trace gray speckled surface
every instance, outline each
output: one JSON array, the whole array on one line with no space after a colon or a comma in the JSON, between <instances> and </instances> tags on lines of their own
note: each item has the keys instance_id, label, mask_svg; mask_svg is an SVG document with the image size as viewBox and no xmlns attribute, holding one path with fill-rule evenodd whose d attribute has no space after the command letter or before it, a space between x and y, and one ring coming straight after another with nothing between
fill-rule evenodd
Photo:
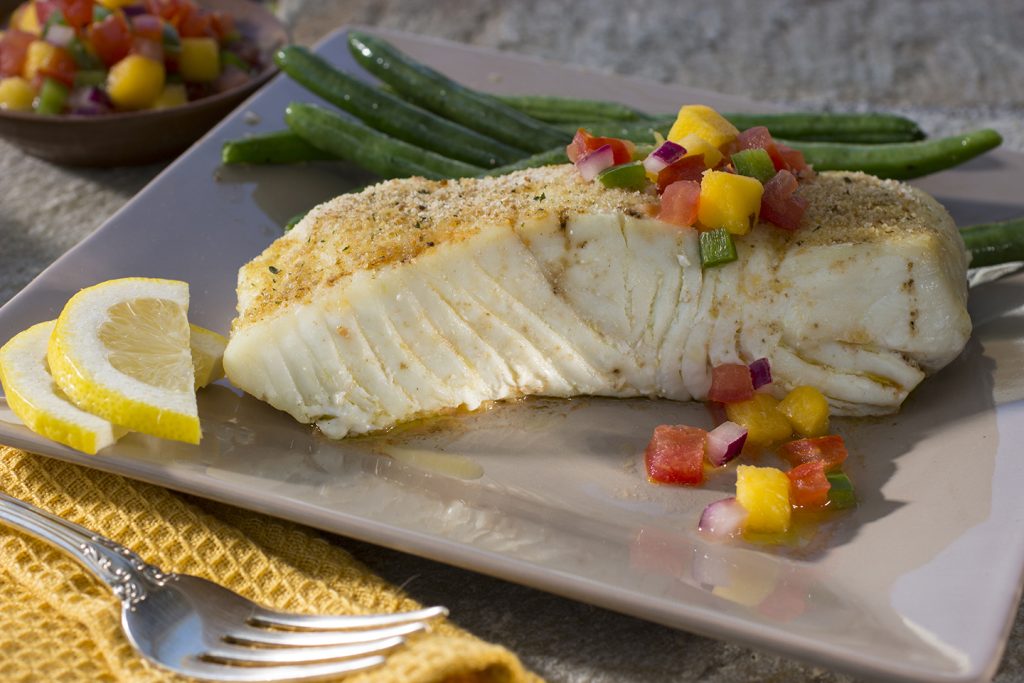
<instances>
[{"instance_id":1,"label":"gray speckled surface","mask_svg":"<svg viewBox=\"0 0 1024 683\"><path fill-rule=\"evenodd\" d=\"M1024 54L1019 38L1024 21L1024 4L1016 0L888 2L881 0L765 0L760 2L672 0L566 2L533 0L519 2L435 0L280 0L277 12L291 24L295 40L309 44L342 23L385 26L659 81L680 83L784 103L799 108L894 110L914 116L933 135L990 125L1005 134L1007 147L1024 151ZM519 653L527 665L551 681L851 681L834 672L688 634L468 572L358 542L341 540L355 555L426 603L446 603L460 624ZM6 301L49 263L96 228L157 173L162 166L106 170L64 170L25 156L6 143L0 143L0 302ZM996 681L1024 681L1024 615L1019 614Z\"/></svg>"}]
</instances>

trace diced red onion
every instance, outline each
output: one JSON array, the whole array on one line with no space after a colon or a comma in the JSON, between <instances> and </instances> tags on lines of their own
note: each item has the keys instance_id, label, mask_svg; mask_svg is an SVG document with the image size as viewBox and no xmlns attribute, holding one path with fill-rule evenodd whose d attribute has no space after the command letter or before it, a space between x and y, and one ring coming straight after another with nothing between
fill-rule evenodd
<instances>
[{"instance_id":1,"label":"diced red onion","mask_svg":"<svg viewBox=\"0 0 1024 683\"><path fill-rule=\"evenodd\" d=\"M70 96L68 105L72 114L83 115L93 115L106 114L113 111L113 105L105 91L97 87L91 86L73 90Z\"/></svg>"},{"instance_id":2,"label":"diced red onion","mask_svg":"<svg viewBox=\"0 0 1024 683\"><path fill-rule=\"evenodd\" d=\"M45 40L50 43L59 47L67 47L75 37L75 33L72 27L60 24L53 24L46 29Z\"/></svg>"},{"instance_id":3,"label":"diced red onion","mask_svg":"<svg viewBox=\"0 0 1024 683\"><path fill-rule=\"evenodd\" d=\"M614 165L614 153L611 145L607 144L596 149L589 153L578 158L576 162L576 167L585 180L591 181L595 179L600 172Z\"/></svg>"},{"instance_id":4,"label":"diced red onion","mask_svg":"<svg viewBox=\"0 0 1024 683\"><path fill-rule=\"evenodd\" d=\"M731 538L740 534L748 514L745 508L739 503L735 497L730 497L709 504L702 513L698 526L698 530L709 537L722 540Z\"/></svg>"},{"instance_id":5,"label":"diced red onion","mask_svg":"<svg viewBox=\"0 0 1024 683\"><path fill-rule=\"evenodd\" d=\"M139 4L136 5L132 4L121 6L121 9L127 17L134 17L139 15L148 13L148 10L145 4Z\"/></svg>"},{"instance_id":6,"label":"diced red onion","mask_svg":"<svg viewBox=\"0 0 1024 683\"><path fill-rule=\"evenodd\" d=\"M709 462L716 466L723 466L737 456L742 450L748 435L748 430L731 421L725 421L709 432L705 447L705 453Z\"/></svg>"},{"instance_id":7,"label":"diced red onion","mask_svg":"<svg viewBox=\"0 0 1024 683\"><path fill-rule=\"evenodd\" d=\"M644 167L648 172L656 174L668 166L683 158L686 153L685 148L674 142L666 140L649 154L643 163Z\"/></svg>"},{"instance_id":8,"label":"diced red onion","mask_svg":"<svg viewBox=\"0 0 1024 683\"><path fill-rule=\"evenodd\" d=\"M755 390L761 387L772 383L772 378L769 360L766 358L761 358L754 361L749 365L753 387Z\"/></svg>"}]
</instances>

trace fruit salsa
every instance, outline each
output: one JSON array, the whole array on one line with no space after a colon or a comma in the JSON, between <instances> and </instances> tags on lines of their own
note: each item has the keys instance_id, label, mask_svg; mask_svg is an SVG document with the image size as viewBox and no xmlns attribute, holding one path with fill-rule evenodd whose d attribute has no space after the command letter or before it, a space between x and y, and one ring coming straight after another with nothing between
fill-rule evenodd
<instances>
[{"instance_id":1,"label":"fruit salsa","mask_svg":"<svg viewBox=\"0 0 1024 683\"><path fill-rule=\"evenodd\" d=\"M848 455L842 437L829 434L829 405L823 393L813 386L796 386L780 401L767 392L773 382L768 358L760 358L749 364L725 363L712 368L708 399L718 416L716 427L710 431L687 425L662 425L656 428L644 453L648 479L656 484L702 485L707 474L719 471L744 452L754 457L772 449L791 469L746 465L736 467L736 495L708 505L697 528L709 538L727 539L741 536L761 540L781 540L790 528L794 509L812 511L846 509L856 504L851 482L841 468ZM738 258L733 238L744 235L761 222L786 231L797 231L807 203L798 193L799 181L815 176L801 153L775 141L764 126L741 131L716 111L704 105L684 105L668 134L642 161L633 142L592 135L580 128L566 152L584 179L611 187L658 193L661 200L657 218L685 229L699 229L702 268L721 266Z\"/></svg>"},{"instance_id":2,"label":"fruit salsa","mask_svg":"<svg viewBox=\"0 0 1024 683\"><path fill-rule=\"evenodd\" d=\"M201 8L190 0L31 0L20 5L12 15L8 28L0 36L0 109L50 115L64 114L87 115L172 107L234 88L250 80L262 67L259 49L240 34L231 15Z\"/></svg>"}]
</instances>

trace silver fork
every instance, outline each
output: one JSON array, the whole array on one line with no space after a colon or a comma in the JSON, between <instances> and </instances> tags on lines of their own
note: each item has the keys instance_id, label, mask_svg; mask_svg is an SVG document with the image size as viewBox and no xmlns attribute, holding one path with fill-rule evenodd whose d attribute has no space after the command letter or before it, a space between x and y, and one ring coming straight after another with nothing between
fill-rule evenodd
<instances>
[{"instance_id":1,"label":"silver fork","mask_svg":"<svg viewBox=\"0 0 1024 683\"><path fill-rule=\"evenodd\" d=\"M431 620L447 615L447 609L439 606L398 614L321 616L292 614L269 610L209 580L189 575L163 572L123 546L74 523L0 492L0 520L68 552L110 587L121 602L121 623L129 640L145 658L164 668L199 679L230 681L274 681L324 678L362 670L382 664L388 653L403 644L407 636L427 629Z\"/></svg>"}]
</instances>

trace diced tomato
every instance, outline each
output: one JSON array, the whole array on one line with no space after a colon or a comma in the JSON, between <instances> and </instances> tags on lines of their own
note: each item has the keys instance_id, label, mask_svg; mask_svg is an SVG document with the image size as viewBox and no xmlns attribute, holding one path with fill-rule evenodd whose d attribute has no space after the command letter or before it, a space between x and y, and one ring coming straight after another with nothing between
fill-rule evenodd
<instances>
[{"instance_id":1,"label":"diced tomato","mask_svg":"<svg viewBox=\"0 0 1024 683\"><path fill-rule=\"evenodd\" d=\"M823 436L825 437L806 438L787 442L780 447L779 454L794 467L805 463L821 461L826 471L831 471L839 468L849 455L842 437L835 435Z\"/></svg>"},{"instance_id":2,"label":"diced tomato","mask_svg":"<svg viewBox=\"0 0 1024 683\"><path fill-rule=\"evenodd\" d=\"M81 31L92 22L94 0L57 0L57 5L61 11L67 23L77 31Z\"/></svg>"},{"instance_id":3,"label":"diced tomato","mask_svg":"<svg viewBox=\"0 0 1024 683\"><path fill-rule=\"evenodd\" d=\"M708 396L708 400L726 404L749 400L753 397L754 392L749 366L741 364L720 364L712 368L712 381Z\"/></svg>"},{"instance_id":4,"label":"diced tomato","mask_svg":"<svg viewBox=\"0 0 1024 683\"><path fill-rule=\"evenodd\" d=\"M56 80L69 87L73 87L75 74L78 67L74 59L67 50L55 46L50 55L39 67L35 77L40 85L42 80L48 77Z\"/></svg>"},{"instance_id":5,"label":"diced tomato","mask_svg":"<svg viewBox=\"0 0 1024 683\"><path fill-rule=\"evenodd\" d=\"M111 66L125 57L129 52L132 46L132 36L127 21L120 12L115 12L99 22L92 23L87 30L87 37L95 53L105 65Z\"/></svg>"},{"instance_id":6,"label":"diced tomato","mask_svg":"<svg viewBox=\"0 0 1024 683\"><path fill-rule=\"evenodd\" d=\"M184 38L203 37L210 37L214 35L211 19L210 15L196 6L190 3L184 6L178 22L178 28L180 36Z\"/></svg>"},{"instance_id":7,"label":"diced tomato","mask_svg":"<svg viewBox=\"0 0 1024 683\"><path fill-rule=\"evenodd\" d=\"M796 230L799 226L800 222L807 207L807 201L802 197L794 193L799 185L796 178L789 170L781 170L764 185L760 213L761 220L769 222L783 229L790 230Z\"/></svg>"},{"instance_id":8,"label":"diced tomato","mask_svg":"<svg viewBox=\"0 0 1024 683\"><path fill-rule=\"evenodd\" d=\"M660 483L701 484L704 476L703 463L707 433L702 429L681 425L659 425L655 430L645 452L645 460L649 481Z\"/></svg>"},{"instance_id":9,"label":"diced tomato","mask_svg":"<svg viewBox=\"0 0 1024 683\"><path fill-rule=\"evenodd\" d=\"M692 180L680 180L669 185L662 194L658 219L668 223L682 227L688 227L693 225L697 218L700 193L700 183Z\"/></svg>"},{"instance_id":10,"label":"diced tomato","mask_svg":"<svg viewBox=\"0 0 1024 683\"><path fill-rule=\"evenodd\" d=\"M53 12L59 8L57 0L34 0L36 15L41 26L46 24Z\"/></svg>"},{"instance_id":11,"label":"diced tomato","mask_svg":"<svg viewBox=\"0 0 1024 683\"><path fill-rule=\"evenodd\" d=\"M135 36L158 42L162 41L163 37L163 21L157 15L151 14L141 14L131 18L131 28Z\"/></svg>"},{"instance_id":12,"label":"diced tomato","mask_svg":"<svg viewBox=\"0 0 1024 683\"><path fill-rule=\"evenodd\" d=\"M803 153L780 143L776 143L777 152L784 164L784 168L799 176L804 177L809 175L813 175L813 168L806 163Z\"/></svg>"},{"instance_id":13,"label":"diced tomato","mask_svg":"<svg viewBox=\"0 0 1024 683\"><path fill-rule=\"evenodd\" d=\"M785 161L779 153L778 147L767 128L763 126L756 126L742 132L737 139L737 144L738 150L753 149L764 149L772 160L773 164L777 170L785 167Z\"/></svg>"},{"instance_id":14,"label":"diced tomato","mask_svg":"<svg viewBox=\"0 0 1024 683\"><path fill-rule=\"evenodd\" d=\"M234 20L230 15L222 12L215 11L210 13L211 25L212 30L220 42L224 42L227 37L235 33Z\"/></svg>"},{"instance_id":15,"label":"diced tomato","mask_svg":"<svg viewBox=\"0 0 1024 683\"><path fill-rule=\"evenodd\" d=\"M825 474L824 461L817 460L803 463L795 467L787 473L791 483L790 488L790 500L793 506L811 508L824 506L828 500L828 493L831 486Z\"/></svg>"},{"instance_id":16,"label":"diced tomato","mask_svg":"<svg viewBox=\"0 0 1024 683\"><path fill-rule=\"evenodd\" d=\"M597 149L607 144L612 147L614 158L614 166L632 161L635 145L631 142L615 138L605 137L595 137L589 134L586 130L581 128L577 132L573 140L566 148L567 154L571 162L575 163L580 157Z\"/></svg>"},{"instance_id":17,"label":"diced tomato","mask_svg":"<svg viewBox=\"0 0 1024 683\"><path fill-rule=\"evenodd\" d=\"M182 0L145 0L145 4L148 13L158 16L167 21L177 25L178 20L183 10L183 4Z\"/></svg>"},{"instance_id":18,"label":"diced tomato","mask_svg":"<svg viewBox=\"0 0 1024 683\"><path fill-rule=\"evenodd\" d=\"M0 39L0 76L5 77L18 76L22 74L29 44L36 39L31 33L15 30L7 30Z\"/></svg>"},{"instance_id":19,"label":"diced tomato","mask_svg":"<svg viewBox=\"0 0 1024 683\"><path fill-rule=\"evenodd\" d=\"M706 168L703 155L699 154L685 157L668 166L658 173L657 184L658 193L663 193L668 186L676 182L685 180L699 182Z\"/></svg>"}]
</instances>

